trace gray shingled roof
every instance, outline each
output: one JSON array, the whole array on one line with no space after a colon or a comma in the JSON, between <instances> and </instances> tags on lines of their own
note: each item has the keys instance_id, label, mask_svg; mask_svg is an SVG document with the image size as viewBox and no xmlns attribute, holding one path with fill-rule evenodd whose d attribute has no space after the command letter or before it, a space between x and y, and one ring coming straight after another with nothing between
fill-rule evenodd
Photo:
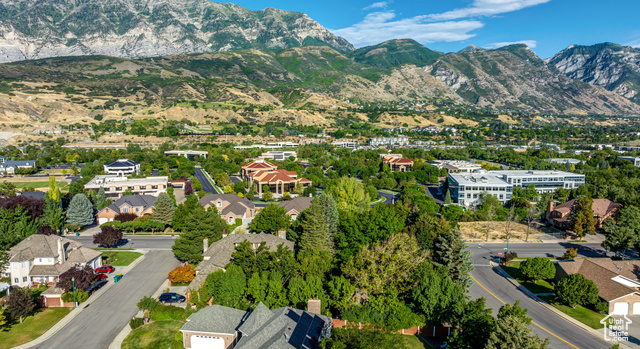
<instances>
[{"instance_id":1,"label":"gray shingled roof","mask_svg":"<svg viewBox=\"0 0 640 349\"><path fill-rule=\"evenodd\" d=\"M120 212L120 207L126 204L133 207L143 207L143 211L149 207L153 207L156 197L149 195L127 195L122 197L112 204L106 207L110 209L115 212ZM101 212L104 208L101 210L97 212Z\"/></svg>"},{"instance_id":2,"label":"gray shingled roof","mask_svg":"<svg viewBox=\"0 0 640 349\"><path fill-rule=\"evenodd\" d=\"M294 210L299 213L300 213L309 207L311 203L312 198L310 197L297 197L290 200L284 201L278 204L278 206L285 208L287 212L291 212L289 211Z\"/></svg>"},{"instance_id":3,"label":"gray shingled roof","mask_svg":"<svg viewBox=\"0 0 640 349\"><path fill-rule=\"evenodd\" d=\"M253 244L254 243L259 244L264 242L270 251L276 251L279 245L282 244L292 250L294 249L294 242L284 239L274 235L263 233L258 234L231 234L220 240L211 244L208 249L203 255L205 260L199 264L196 268L197 273L190 285L191 290L199 288L206 278L208 274L218 269L223 269L231 260L236 245L246 240Z\"/></svg>"},{"instance_id":4,"label":"gray shingled roof","mask_svg":"<svg viewBox=\"0 0 640 349\"><path fill-rule=\"evenodd\" d=\"M236 203L232 203L222 210L220 213L221 216L227 215L230 212L240 216L246 213L247 207L246 207L242 204L238 202L234 202Z\"/></svg>"},{"instance_id":5,"label":"gray shingled roof","mask_svg":"<svg viewBox=\"0 0 640 349\"><path fill-rule=\"evenodd\" d=\"M250 209L255 209L255 204L251 201L246 198L241 198L234 194L207 194L199 200L200 204L204 206L220 199L223 201L227 201L231 204L240 203Z\"/></svg>"},{"instance_id":6,"label":"gray shingled roof","mask_svg":"<svg viewBox=\"0 0 640 349\"><path fill-rule=\"evenodd\" d=\"M117 160L103 165L110 168L126 168L134 166L139 164L141 163L137 162L127 159L121 159Z\"/></svg>"},{"instance_id":7,"label":"gray shingled roof","mask_svg":"<svg viewBox=\"0 0 640 349\"><path fill-rule=\"evenodd\" d=\"M62 239L65 250L70 251L76 248L81 248L81 244L72 240L53 235L46 235L36 234L28 237L10 249L9 254L11 257L11 261L23 261L14 258L28 257L29 259L36 258L58 258L58 240Z\"/></svg>"},{"instance_id":8,"label":"gray shingled roof","mask_svg":"<svg viewBox=\"0 0 640 349\"><path fill-rule=\"evenodd\" d=\"M238 324L241 323L246 314L245 311L218 305L212 305L201 310L189 316L185 325L181 327L180 331L206 332L210 333L229 334L235 334Z\"/></svg>"}]
</instances>

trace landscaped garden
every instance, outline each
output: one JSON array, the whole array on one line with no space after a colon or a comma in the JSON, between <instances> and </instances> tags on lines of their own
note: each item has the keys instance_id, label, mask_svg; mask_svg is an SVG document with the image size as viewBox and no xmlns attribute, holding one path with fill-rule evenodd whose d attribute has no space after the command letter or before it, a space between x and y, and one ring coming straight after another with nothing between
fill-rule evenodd
<instances>
[{"instance_id":1,"label":"landscaped garden","mask_svg":"<svg viewBox=\"0 0 640 349\"><path fill-rule=\"evenodd\" d=\"M102 260L104 265L121 266L127 266L129 265L138 258L142 256L142 254L137 252L119 251L104 251L102 255Z\"/></svg>"},{"instance_id":2,"label":"landscaped garden","mask_svg":"<svg viewBox=\"0 0 640 349\"><path fill-rule=\"evenodd\" d=\"M124 340L121 347L123 349L164 349L171 348L182 349L183 347L182 342L176 340L176 335L184 323L177 320L160 320L140 327L132 331Z\"/></svg>"},{"instance_id":3,"label":"landscaped garden","mask_svg":"<svg viewBox=\"0 0 640 349\"><path fill-rule=\"evenodd\" d=\"M22 324L18 321L4 330L0 331L0 349L8 349L31 341L37 338L43 334L70 312L71 308L47 308L23 319Z\"/></svg>"},{"instance_id":4,"label":"landscaped garden","mask_svg":"<svg viewBox=\"0 0 640 349\"><path fill-rule=\"evenodd\" d=\"M553 285L547 280L533 280L527 277L522 273L521 268L521 263L524 261L513 261L502 267L508 274L525 287L529 290L534 293L553 293L554 289Z\"/></svg>"}]
</instances>

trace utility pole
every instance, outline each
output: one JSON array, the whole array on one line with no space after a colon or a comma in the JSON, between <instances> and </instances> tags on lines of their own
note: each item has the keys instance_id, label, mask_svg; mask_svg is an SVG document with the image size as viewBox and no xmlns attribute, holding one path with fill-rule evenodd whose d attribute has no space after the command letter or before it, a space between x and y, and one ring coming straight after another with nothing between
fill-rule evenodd
<instances>
[{"instance_id":1,"label":"utility pole","mask_svg":"<svg viewBox=\"0 0 640 349\"><path fill-rule=\"evenodd\" d=\"M72 284L74 300L74 308L78 307L77 306L76 298L75 285L75 277L72 277Z\"/></svg>"}]
</instances>

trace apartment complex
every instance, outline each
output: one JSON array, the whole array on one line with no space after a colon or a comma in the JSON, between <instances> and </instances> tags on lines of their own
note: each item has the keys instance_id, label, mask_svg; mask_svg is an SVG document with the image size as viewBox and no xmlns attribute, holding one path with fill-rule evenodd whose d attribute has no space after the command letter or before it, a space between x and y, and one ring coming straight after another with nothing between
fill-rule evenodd
<instances>
[{"instance_id":1,"label":"apartment complex","mask_svg":"<svg viewBox=\"0 0 640 349\"><path fill-rule=\"evenodd\" d=\"M103 166L104 173L110 175L127 176L140 173L140 164L141 163L126 159L121 159L105 164Z\"/></svg>"},{"instance_id":2,"label":"apartment complex","mask_svg":"<svg viewBox=\"0 0 640 349\"><path fill-rule=\"evenodd\" d=\"M84 189L97 191L103 187L108 198L120 198L124 192L131 188L133 194L144 195L150 195L156 197L161 193L166 191L168 187L168 177L164 176L157 177L135 178L130 179L125 177L110 175L98 175L86 184Z\"/></svg>"},{"instance_id":3,"label":"apartment complex","mask_svg":"<svg viewBox=\"0 0 640 349\"><path fill-rule=\"evenodd\" d=\"M396 145L403 146L409 145L410 142L408 137L376 137L374 138L370 138L369 143L369 145L373 147L388 146Z\"/></svg>"}]
</instances>

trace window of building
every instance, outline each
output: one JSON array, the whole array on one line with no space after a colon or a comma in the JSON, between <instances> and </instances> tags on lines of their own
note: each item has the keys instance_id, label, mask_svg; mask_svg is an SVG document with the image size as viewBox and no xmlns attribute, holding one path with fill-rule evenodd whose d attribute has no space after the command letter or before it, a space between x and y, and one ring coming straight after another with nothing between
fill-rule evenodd
<instances>
[{"instance_id":1,"label":"window of building","mask_svg":"<svg viewBox=\"0 0 640 349\"><path fill-rule=\"evenodd\" d=\"M222 202L218 201L217 203L217 207L222 207Z\"/></svg>"},{"instance_id":2,"label":"window of building","mask_svg":"<svg viewBox=\"0 0 640 349\"><path fill-rule=\"evenodd\" d=\"M38 262L39 260L40 264L42 262L42 258L39 258Z\"/></svg>"},{"instance_id":3,"label":"window of building","mask_svg":"<svg viewBox=\"0 0 640 349\"><path fill-rule=\"evenodd\" d=\"M234 218L230 216L229 218L228 216L228 221L230 224L234 222Z\"/></svg>"},{"instance_id":4,"label":"window of building","mask_svg":"<svg viewBox=\"0 0 640 349\"><path fill-rule=\"evenodd\" d=\"M19 263L15 262L13 264L12 262L13 269L18 269L18 267Z\"/></svg>"},{"instance_id":5,"label":"window of building","mask_svg":"<svg viewBox=\"0 0 640 349\"><path fill-rule=\"evenodd\" d=\"M27 282L27 278L25 275L23 278L23 282Z\"/></svg>"},{"instance_id":6,"label":"window of building","mask_svg":"<svg viewBox=\"0 0 640 349\"><path fill-rule=\"evenodd\" d=\"M14 282L15 284L19 283L19 278L14 278Z\"/></svg>"},{"instance_id":7,"label":"window of building","mask_svg":"<svg viewBox=\"0 0 640 349\"><path fill-rule=\"evenodd\" d=\"M291 217L291 220L296 220L297 219L297 215L295 214L293 214L289 217Z\"/></svg>"},{"instance_id":8,"label":"window of building","mask_svg":"<svg viewBox=\"0 0 640 349\"><path fill-rule=\"evenodd\" d=\"M27 267L27 263L28 262L24 261L22 263L22 268L26 268Z\"/></svg>"},{"instance_id":9,"label":"window of building","mask_svg":"<svg viewBox=\"0 0 640 349\"><path fill-rule=\"evenodd\" d=\"M126 213L127 212L129 211L128 207L125 207L121 210Z\"/></svg>"},{"instance_id":10,"label":"window of building","mask_svg":"<svg viewBox=\"0 0 640 349\"><path fill-rule=\"evenodd\" d=\"M135 209L135 212L139 212L139 208L137 206Z\"/></svg>"}]
</instances>

